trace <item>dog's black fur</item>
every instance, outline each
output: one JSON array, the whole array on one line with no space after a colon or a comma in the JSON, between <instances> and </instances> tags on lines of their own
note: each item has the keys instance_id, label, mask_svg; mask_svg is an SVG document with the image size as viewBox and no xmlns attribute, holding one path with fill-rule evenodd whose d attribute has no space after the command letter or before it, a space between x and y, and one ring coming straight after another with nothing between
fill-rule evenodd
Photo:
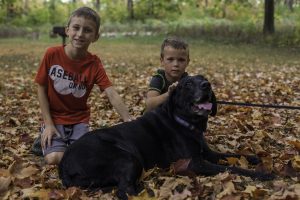
<instances>
[{"instance_id":1,"label":"dog's black fur","mask_svg":"<svg viewBox=\"0 0 300 200\"><path fill-rule=\"evenodd\" d=\"M209 82L202 76L189 76L181 80L166 102L161 106L137 119L133 121L120 124L109 128L99 129L86 134L67 149L59 166L59 174L63 184L68 187L73 186L78 186L84 188L93 189L117 186L117 195L121 198L127 199L126 193L131 194L137 194L137 184L143 170L146 170L157 166L161 168L167 168L172 163L180 159L191 159L188 166L187 170L194 172L195 174L212 175L226 171L262 180L268 180L274 177L267 174L261 173L236 167L220 165L216 163L221 159L226 159L226 157L239 157L242 155L234 154L225 154L212 151L208 146L203 135L207 127L208 114L215 115L217 111L216 99L214 95ZM198 104L211 102L213 105L211 110L201 109ZM259 163L259 158L252 156L245 156L250 163L255 164Z\"/></svg>"}]
</instances>

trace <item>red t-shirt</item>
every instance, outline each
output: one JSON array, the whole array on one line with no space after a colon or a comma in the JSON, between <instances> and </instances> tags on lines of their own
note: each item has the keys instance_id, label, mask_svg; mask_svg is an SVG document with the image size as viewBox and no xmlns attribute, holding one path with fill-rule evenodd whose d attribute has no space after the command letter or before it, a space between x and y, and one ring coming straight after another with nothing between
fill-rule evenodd
<instances>
[{"instance_id":1,"label":"red t-shirt","mask_svg":"<svg viewBox=\"0 0 300 200\"><path fill-rule=\"evenodd\" d=\"M35 78L35 82L41 85L47 86L47 93L50 109L51 117L55 124L74 124L82 122L88 123L90 116L90 109L87 104L87 100L94 84L98 85L101 91L112 85L112 84L107 76L100 59L95 55L89 53L86 57L80 60L70 60L65 53L63 45L58 47L52 47L47 50L41 63L37 74Z\"/></svg>"}]
</instances>

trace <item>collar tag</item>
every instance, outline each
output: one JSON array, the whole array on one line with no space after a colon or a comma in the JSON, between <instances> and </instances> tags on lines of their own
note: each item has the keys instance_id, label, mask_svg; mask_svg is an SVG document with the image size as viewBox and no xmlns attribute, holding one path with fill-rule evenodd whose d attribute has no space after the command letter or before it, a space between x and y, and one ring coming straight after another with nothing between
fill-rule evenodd
<instances>
[{"instance_id":1,"label":"collar tag","mask_svg":"<svg viewBox=\"0 0 300 200\"><path fill-rule=\"evenodd\" d=\"M174 116L175 120L180 124L186 127L187 128L191 129L189 130L194 130L195 128L195 126L191 124L179 117L175 115Z\"/></svg>"}]
</instances>

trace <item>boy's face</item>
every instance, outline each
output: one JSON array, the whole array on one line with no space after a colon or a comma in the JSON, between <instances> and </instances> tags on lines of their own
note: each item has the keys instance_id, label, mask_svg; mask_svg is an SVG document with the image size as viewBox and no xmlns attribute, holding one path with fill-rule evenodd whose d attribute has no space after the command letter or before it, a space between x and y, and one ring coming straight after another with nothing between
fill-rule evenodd
<instances>
[{"instance_id":1,"label":"boy's face","mask_svg":"<svg viewBox=\"0 0 300 200\"><path fill-rule=\"evenodd\" d=\"M82 16L74 16L71 20L70 24L69 25L66 29L66 33L68 36L72 47L79 49L87 50L89 46L91 43L96 41L99 37L98 29L97 31L96 29L96 25L94 21L90 19L86 18Z\"/></svg>"},{"instance_id":2,"label":"boy's face","mask_svg":"<svg viewBox=\"0 0 300 200\"><path fill-rule=\"evenodd\" d=\"M166 46L164 49L163 53L163 57L161 57L161 64L164 68L165 70L166 78L171 82L175 82L179 80L185 71L186 67L188 66L189 60L188 52L184 49L176 49L170 46Z\"/></svg>"}]
</instances>

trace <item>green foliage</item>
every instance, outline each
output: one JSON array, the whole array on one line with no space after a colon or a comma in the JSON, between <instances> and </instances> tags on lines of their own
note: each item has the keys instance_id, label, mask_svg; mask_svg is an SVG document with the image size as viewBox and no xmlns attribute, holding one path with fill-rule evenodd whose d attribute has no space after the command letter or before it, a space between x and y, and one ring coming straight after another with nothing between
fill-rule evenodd
<instances>
[{"instance_id":1,"label":"green foliage","mask_svg":"<svg viewBox=\"0 0 300 200\"><path fill-rule=\"evenodd\" d=\"M149 0L138 0L140 1L136 1L136 19L143 20L148 19L146 18L163 19L173 20L181 14L180 5L180 1L174 0L157 1Z\"/></svg>"},{"instance_id":2,"label":"green foliage","mask_svg":"<svg viewBox=\"0 0 300 200\"><path fill-rule=\"evenodd\" d=\"M27 24L29 24L33 26L37 26L41 25L46 22L47 22L49 17L49 13L45 11L47 11L47 10L43 8L43 9L41 8L39 9L35 9L28 13L27 20Z\"/></svg>"},{"instance_id":3,"label":"green foliage","mask_svg":"<svg viewBox=\"0 0 300 200\"><path fill-rule=\"evenodd\" d=\"M133 0L134 19L129 19L129 13L127 9L127 0L101 0L99 13L101 17L101 32L151 32L154 34L165 34L170 33L180 35L196 37L204 37L227 38L237 41L247 41L245 42L258 41L275 42L281 44L295 44L299 43L300 37L299 29L300 25L300 2L296 0L292 12L282 1L276 1L275 10L275 35L264 39L261 33L264 16L264 0L258 0L180 0ZM61 0L28 0L28 5L24 5L26 1L10 0L0 0L0 22L3 26L0 27L0 34L6 33L9 28L4 30L5 25L14 29L18 27L41 32L48 33L51 29L53 25L65 25L69 15L74 9L84 5L96 9L94 0L85 1L79 0L66 2Z\"/></svg>"},{"instance_id":4,"label":"green foliage","mask_svg":"<svg viewBox=\"0 0 300 200\"><path fill-rule=\"evenodd\" d=\"M112 1L106 0L108 1L103 1L102 4L101 13L100 11L101 17L103 22L123 22L127 20L127 16L126 3L123 1Z\"/></svg>"}]
</instances>

